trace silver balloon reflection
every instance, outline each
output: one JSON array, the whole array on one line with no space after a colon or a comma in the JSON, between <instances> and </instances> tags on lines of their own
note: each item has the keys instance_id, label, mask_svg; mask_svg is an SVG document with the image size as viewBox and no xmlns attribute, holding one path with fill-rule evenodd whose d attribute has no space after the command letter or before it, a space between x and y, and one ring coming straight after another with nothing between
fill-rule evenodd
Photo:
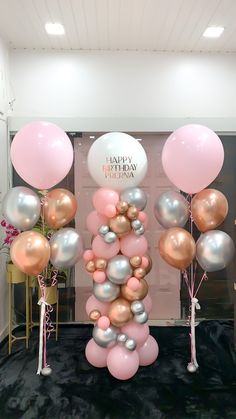
<instances>
[{"instance_id":1,"label":"silver balloon reflection","mask_svg":"<svg viewBox=\"0 0 236 419\"><path fill-rule=\"evenodd\" d=\"M117 237L115 233L111 231L110 231L104 235L104 241L108 244L115 242L115 241Z\"/></svg>"},{"instance_id":2,"label":"silver balloon reflection","mask_svg":"<svg viewBox=\"0 0 236 419\"><path fill-rule=\"evenodd\" d=\"M147 196L145 192L140 188L136 187L133 187L125 189L121 194L120 197L121 202L122 201L124 201L131 205L135 206L137 209L141 211L142 210L146 207L147 203Z\"/></svg>"},{"instance_id":3,"label":"silver balloon reflection","mask_svg":"<svg viewBox=\"0 0 236 419\"><path fill-rule=\"evenodd\" d=\"M49 242L51 250L51 255L50 260L53 266L57 268L63 268L72 267L78 261L82 254L83 250L83 244L81 236L77 233L75 229L71 228L63 228L53 234Z\"/></svg>"},{"instance_id":4,"label":"silver balloon reflection","mask_svg":"<svg viewBox=\"0 0 236 419\"><path fill-rule=\"evenodd\" d=\"M148 320L148 316L147 312L144 311L144 312L137 314L135 314L134 319L137 323L143 324L147 322Z\"/></svg>"},{"instance_id":5,"label":"silver balloon reflection","mask_svg":"<svg viewBox=\"0 0 236 419\"><path fill-rule=\"evenodd\" d=\"M132 269L129 260L126 256L120 255L118 255L109 260L107 267L106 274L110 281L111 281L115 284L125 284L132 274Z\"/></svg>"},{"instance_id":6,"label":"silver balloon reflection","mask_svg":"<svg viewBox=\"0 0 236 419\"><path fill-rule=\"evenodd\" d=\"M145 311L145 307L142 301L138 300L136 300L131 303L131 310L133 314L139 314Z\"/></svg>"},{"instance_id":7,"label":"silver balloon reflection","mask_svg":"<svg viewBox=\"0 0 236 419\"><path fill-rule=\"evenodd\" d=\"M93 292L96 298L101 301L107 302L111 302L117 298L119 296L120 292L120 287L117 285L108 280L106 280L102 283L98 283L94 282L93 285Z\"/></svg>"},{"instance_id":8,"label":"silver balloon reflection","mask_svg":"<svg viewBox=\"0 0 236 419\"><path fill-rule=\"evenodd\" d=\"M232 260L234 255L235 249L233 241L230 236L226 233L222 231L218 230L211 230L201 235L196 244L197 248L196 258L203 270L208 272L212 272L220 270L225 268Z\"/></svg>"},{"instance_id":9,"label":"silver balloon reflection","mask_svg":"<svg viewBox=\"0 0 236 419\"><path fill-rule=\"evenodd\" d=\"M127 341L128 337L125 333L119 333L117 337L117 342L123 344Z\"/></svg>"},{"instance_id":10,"label":"silver balloon reflection","mask_svg":"<svg viewBox=\"0 0 236 419\"><path fill-rule=\"evenodd\" d=\"M126 349L130 351L134 351L135 350L137 345L134 339L129 338L129 340L128 338L124 345Z\"/></svg>"},{"instance_id":11,"label":"silver balloon reflection","mask_svg":"<svg viewBox=\"0 0 236 419\"><path fill-rule=\"evenodd\" d=\"M184 227L189 217L189 206L187 200L179 193L175 191L171 190L161 194L157 199L154 206L154 213L157 220L164 228L179 227Z\"/></svg>"},{"instance_id":12,"label":"silver balloon reflection","mask_svg":"<svg viewBox=\"0 0 236 419\"><path fill-rule=\"evenodd\" d=\"M105 348L110 348L116 345L117 336L119 332L119 329L113 326L109 326L106 330L104 330L95 325L93 329L93 338L97 344L98 345Z\"/></svg>"},{"instance_id":13,"label":"silver balloon reflection","mask_svg":"<svg viewBox=\"0 0 236 419\"><path fill-rule=\"evenodd\" d=\"M136 230L140 228L141 228L142 224L142 222L138 219L136 219L131 222L132 229Z\"/></svg>"},{"instance_id":14,"label":"silver balloon reflection","mask_svg":"<svg viewBox=\"0 0 236 419\"><path fill-rule=\"evenodd\" d=\"M100 235L105 236L109 231L109 226L107 225L103 225L99 228L98 232Z\"/></svg>"},{"instance_id":15,"label":"silver balloon reflection","mask_svg":"<svg viewBox=\"0 0 236 419\"><path fill-rule=\"evenodd\" d=\"M139 236L139 235L143 235L145 231L143 224L140 228L135 230L134 233Z\"/></svg>"},{"instance_id":16,"label":"silver balloon reflection","mask_svg":"<svg viewBox=\"0 0 236 419\"><path fill-rule=\"evenodd\" d=\"M17 186L13 188L8 191L3 200L2 205L2 211L3 215L7 222L22 231L30 230L34 227L38 220L40 216L41 209L41 205L40 200L37 194L32 190L26 187Z\"/></svg>"}]
</instances>

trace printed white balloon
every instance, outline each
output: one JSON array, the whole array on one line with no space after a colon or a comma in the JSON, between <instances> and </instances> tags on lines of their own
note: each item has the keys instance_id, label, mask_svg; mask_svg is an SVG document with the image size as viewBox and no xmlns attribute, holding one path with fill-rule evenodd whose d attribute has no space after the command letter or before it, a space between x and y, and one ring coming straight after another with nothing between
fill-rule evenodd
<instances>
[{"instance_id":1,"label":"printed white balloon","mask_svg":"<svg viewBox=\"0 0 236 419\"><path fill-rule=\"evenodd\" d=\"M94 142L89 151L87 160L89 173L94 180L99 186L112 188L119 191L129 187L135 187L144 179L147 169L147 157L144 149L141 145L138 140L127 134L117 132L113 132L102 135Z\"/></svg>"}]
</instances>

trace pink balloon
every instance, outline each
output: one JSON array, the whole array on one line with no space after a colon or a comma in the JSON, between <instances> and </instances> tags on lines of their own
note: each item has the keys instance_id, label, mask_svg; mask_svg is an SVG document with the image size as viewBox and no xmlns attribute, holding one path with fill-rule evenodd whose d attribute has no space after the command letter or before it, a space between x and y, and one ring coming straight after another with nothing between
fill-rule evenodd
<instances>
[{"instance_id":1,"label":"pink balloon","mask_svg":"<svg viewBox=\"0 0 236 419\"><path fill-rule=\"evenodd\" d=\"M126 236L121 238L120 243L121 252L126 256L130 258L134 256L142 256L147 252L148 244L146 239L143 235L139 236L135 235L136 234L132 232L127 235Z\"/></svg>"},{"instance_id":2,"label":"pink balloon","mask_svg":"<svg viewBox=\"0 0 236 419\"><path fill-rule=\"evenodd\" d=\"M122 332L127 334L128 336L136 341L137 345L138 346L142 346L147 339L149 334L149 328L147 324L148 323L142 324L140 324L132 320L125 325L121 328L121 330Z\"/></svg>"},{"instance_id":3,"label":"pink balloon","mask_svg":"<svg viewBox=\"0 0 236 419\"><path fill-rule=\"evenodd\" d=\"M157 358L159 352L159 348L157 343L155 339L150 335L149 335L146 341L142 347L138 348L137 353L138 351L139 358L139 362L140 366L146 366L152 364Z\"/></svg>"},{"instance_id":4,"label":"pink balloon","mask_svg":"<svg viewBox=\"0 0 236 419\"><path fill-rule=\"evenodd\" d=\"M110 373L116 378L122 380L126 380L134 376L138 369L139 365L139 359L137 351L129 351L125 348L117 345L111 349L108 355L107 360L107 366Z\"/></svg>"},{"instance_id":5,"label":"pink balloon","mask_svg":"<svg viewBox=\"0 0 236 419\"><path fill-rule=\"evenodd\" d=\"M62 129L54 124L47 122L33 122L20 129L14 138L11 147L11 160L14 167L19 176L30 185L41 190L48 189L59 183L68 174L73 162L73 148L70 139Z\"/></svg>"},{"instance_id":6,"label":"pink balloon","mask_svg":"<svg viewBox=\"0 0 236 419\"><path fill-rule=\"evenodd\" d=\"M101 314L102 316L108 314L110 304L108 303L99 301L94 295L91 295L88 299L86 303L86 312L89 317L90 312L94 310L98 310Z\"/></svg>"},{"instance_id":7,"label":"pink balloon","mask_svg":"<svg viewBox=\"0 0 236 419\"><path fill-rule=\"evenodd\" d=\"M95 367L102 368L102 367L106 367L107 363L107 359L109 351L109 349L98 346L94 340L95 339L90 339L86 346L85 353L87 359L89 363Z\"/></svg>"},{"instance_id":8,"label":"pink balloon","mask_svg":"<svg viewBox=\"0 0 236 419\"><path fill-rule=\"evenodd\" d=\"M91 249L86 249L88 250L85 250L83 254L83 258L85 262L88 262L94 259L94 255Z\"/></svg>"},{"instance_id":9,"label":"pink balloon","mask_svg":"<svg viewBox=\"0 0 236 419\"><path fill-rule=\"evenodd\" d=\"M108 223L107 217L103 216L105 215L98 214L96 210L94 210L88 214L86 221L87 228L90 233L97 236L99 228L103 225L107 225Z\"/></svg>"},{"instance_id":10,"label":"pink balloon","mask_svg":"<svg viewBox=\"0 0 236 419\"><path fill-rule=\"evenodd\" d=\"M97 323L98 327L102 329L103 330L109 329L108 328L110 325L110 319L106 316L102 316L98 319Z\"/></svg>"},{"instance_id":11,"label":"pink balloon","mask_svg":"<svg viewBox=\"0 0 236 419\"><path fill-rule=\"evenodd\" d=\"M94 193L92 198L93 204L98 213L103 214L104 214L104 209L105 209L107 205L112 205L116 206L119 200L119 196L117 192L111 189L101 188Z\"/></svg>"},{"instance_id":12,"label":"pink balloon","mask_svg":"<svg viewBox=\"0 0 236 419\"><path fill-rule=\"evenodd\" d=\"M116 206L112 204L108 204L104 209L104 213L106 217L112 218L116 215L117 211L116 210Z\"/></svg>"},{"instance_id":13,"label":"pink balloon","mask_svg":"<svg viewBox=\"0 0 236 419\"><path fill-rule=\"evenodd\" d=\"M145 229L147 228L148 224L148 217L146 213L142 211L140 211L138 217L138 218L143 224Z\"/></svg>"},{"instance_id":14,"label":"pink balloon","mask_svg":"<svg viewBox=\"0 0 236 419\"><path fill-rule=\"evenodd\" d=\"M147 257L143 256L142 258L142 262L141 267L145 269L148 267L149 263L149 261Z\"/></svg>"},{"instance_id":15,"label":"pink balloon","mask_svg":"<svg viewBox=\"0 0 236 419\"><path fill-rule=\"evenodd\" d=\"M140 287L140 282L136 277L132 277L128 279L127 283L127 287L133 291L137 291Z\"/></svg>"},{"instance_id":16,"label":"pink balloon","mask_svg":"<svg viewBox=\"0 0 236 419\"><path fill-rule=\"evenodd\" d=\"M147 294L145 298L142 301L145 307L145 311L149 314L151 312L152 308L152 300L149 294Z\"/></svg>"},{"instance_id":17,"label":"pink balloon","mask_svg":"<svg viewBox=\"0 0 236 419\"><path fill-rule=\"evenodd\" d=\"M93 280L98 283L101 283L105 281L106 277L106 276L105 272L97 270L93 272Z\"/></svg>"},{"instance_id":18,"label":"pink balloon","mask_svg":"<svg viewBox=\"0 0 236 419\"><path fill-rule=\"evenodd\" d=\"M101 236L97 235L93 240L92 245L92 249L96 257L109 259L117 255L120 249L120 244L118 239L117 239L112 243L105 243L103 238Z\"/></svg>"},{"instance_id":19,"label":"pink balloon","mask_svg":"<svg viewBox=\"0 0 236 419\"><path fill-rule=\"evenodd\" d=\"M224 149L221 140L215 133L207 127L199 125L187 125L177 129L171 134L166 141L162 153L162 163L164 171L173 184L183 191L190 194L199 192L207 186L216 178L222 167L224 160Z\"/></svg>"}]
</instances>

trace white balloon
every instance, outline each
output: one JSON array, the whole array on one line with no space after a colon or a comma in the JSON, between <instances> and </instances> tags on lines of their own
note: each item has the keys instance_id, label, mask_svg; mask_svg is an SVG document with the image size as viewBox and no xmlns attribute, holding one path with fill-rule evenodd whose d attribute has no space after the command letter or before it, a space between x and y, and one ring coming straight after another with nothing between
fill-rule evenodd
<instances>
[{"instance_id":1,"label":"white balloon","mask_svg":"<svg viewBox=\"0 0 236 419\"><path fill-rule=\"evenodd\" d=\"M89 173L96 183L100 186L114 189L119 191L129 187L135 187L144 179L147 169L147 157L144 149L138 140L127 134L116 132L112 132L103 135L94 142L89 151L87 160Z\"/></svg>"}]
</instances>

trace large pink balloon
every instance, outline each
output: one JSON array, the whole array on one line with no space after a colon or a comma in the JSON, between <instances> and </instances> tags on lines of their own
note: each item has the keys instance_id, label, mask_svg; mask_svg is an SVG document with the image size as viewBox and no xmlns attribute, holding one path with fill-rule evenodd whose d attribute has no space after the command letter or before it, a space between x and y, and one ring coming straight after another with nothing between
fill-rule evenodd
<instances>
[{"instance_id":1,"label":"large pink balloon","mask_svg":"<svg viewBox=\"0 0 236 419\"><path fill-rule=\"evenodd\" d=\"M91 295L88 299L86 303L86 312L89 317L90 312L94 310L98 310L101 314L103 316L108 314L110 304L106 302L102 302L97 299L94 295Z\"/></svg>"},{"instance_id":2,"label":"large pink balloon","mask_svg":"<svg viewBox=\"0 0 236 419\"><path fill-rule=\"evenodd\" d=\"M99 214L104 214L106 213L105 208L109 205L117 206L116 205L119 200L119 196L117 192L111 189L101 188L94 193L92 198L93 204L93 205Z\"/></svg>"},{"instance_id":3,"label":"large pink balloon","mask_svg":"<svg viewBox=\"0 0 236 419\"><path fill-rule=\"evenodd\" d=\"M109 243L104 242L104 240L101 236L97 235L94 239L92 243L92 250L94 254L97 258L102 258L109 259L117 255L120 249L120 247L119 240L117 239L112 243L107 244Z\"/></svg>"},{"instance_id":4,"label":"large pink balloon","mask_svg":"<svg viewBox=\"0 0 236 419\"><path fill-rule=\"evenodd\" d=\"M134 256L140 256L140 257L144 256L147 251L148 247L148 244L146 239L143 235L139 236L138 237L135 233L131 232L120 240L120 242L121 252L126 256L130 258Z\"/></svg>"},{"instance_id":5,"label":"large pink balloon","mask_svg":"<svg viewBox=\"0 0 236 419\"><path fill-rule=\"evenodd\" d=\"M208 186L216 177L219 173L222 167L224 159L224 151L222 143L220 139L213 131L206 127L199 125L187 125L178 129L171 134L166 141L162 153L162 163L164 171L173 184L183 191L191 194L196 193Z\"/></svg>"},{"instance_id":6,"label":"large pink balloon","mask_svg":"<svg viewBox=\"0 0 236 419\"><path fill-rule=\"evenodd\" d=\"M147 323L143 324L140 324L136 322L133 320L131 320L125 325L121 328L121 331L129 336L129 338L131 338L135 340L137 344L138 347L142 346L144 344L148 337L149 333L149 325L148 327Z\"/></svg>"},{"instance_id":7,"label":"large pink balloon","mask_svg":"<svg viewBox=\"0 0 236 419\"><path fill-rule=\"evenodd\" d=\"M11 158L13 166L22 179L35 188L42 190L50 188L57 184L68 174L73 162L73 149L70 139L62 129L54 124L47 122L33 122L21 128L14 138L11 147Z\"/></svg>"},{"instance_id":8,"label":"large pink balloon","mask_svg":"<svg viewBox=\"0 0 236 419\"><path fill-rule=\"evenodd\" d=\"M159 348L157 343L155 339L150 335L149 335L146 341L142 347L138 348L137 353L138 351L139 358L139 362L140 366L146 366L152 364L157 358L159 352Z\"/></svg>"},{"instance_id":9,"label":"large pink balloon","mask_svg":"<svg viewBox=\"0 0 236 419\"><path fill-rule=\"evenodd\" d=\"M98 214L96 210L94 210L88 214L86 221L87 228L91 234L95 235L99 234L98 233L99 228L103 225L107 225L108 223L108 218L100 214Z\"/></svg>"},{"instance_id":10,"label":"large pink balloon","mask_svg":"<svg viewBox=\"0 0 236 419\"><path fill-rule=\"evenodd\" d=\"M136 350L132 352L121 346L118 345L113 348L110 351L107 358L107 366L110 373L116 378L121 380L125 380L129 379L134 376L138 369L139 365L139 359L138 354Z\"/></svg>"},{"instance_id":11,"label":"large pink balloon","mask_svg":"<svg viewBox=\"0 0 236 419\"><path fill-rule=\"evenodd\" d=\"M107 363L107 359L109 351L109 349L98 346L94 340L95 339L90 339L86 346L85 353L87 359L90 364L94 366L99 368L106 367Z\"/></svg>"}]
</instances>

